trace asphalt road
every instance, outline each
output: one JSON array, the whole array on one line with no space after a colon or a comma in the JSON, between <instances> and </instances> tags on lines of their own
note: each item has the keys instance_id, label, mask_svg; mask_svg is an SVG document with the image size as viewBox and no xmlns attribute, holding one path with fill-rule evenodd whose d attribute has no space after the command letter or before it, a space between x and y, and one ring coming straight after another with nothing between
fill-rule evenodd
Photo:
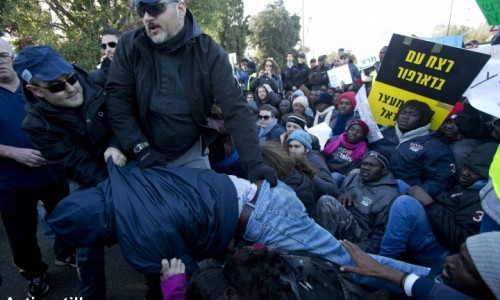
<instances>
[{"instance_id":1,"label":"asphalt road","mask_svg":"<svg viewBox=\"0 0 500 300\"><path fill-rule=\"evenodd\" d=\"M144 277L133 269L124 259L121 253L120 246L116 245L106 249L106 268L107 290L107 299L117 300L140 299L144 299L147 289L144 283ZM72 300L77 299L76 282L76 268L68 266L56 266L54 263L53 240L46 238L42 233L39 226L38 237L39 245L43 255L44 260L49 266L48 272L50 280L50 290L44 299L49 300ZM3 278L0 288L0 300L22 300L27 299L28 281L23 278L19 273L17 268L13 265L7 238L2 224L0 224L0 273Z\"/></svg>"}]
</instances>

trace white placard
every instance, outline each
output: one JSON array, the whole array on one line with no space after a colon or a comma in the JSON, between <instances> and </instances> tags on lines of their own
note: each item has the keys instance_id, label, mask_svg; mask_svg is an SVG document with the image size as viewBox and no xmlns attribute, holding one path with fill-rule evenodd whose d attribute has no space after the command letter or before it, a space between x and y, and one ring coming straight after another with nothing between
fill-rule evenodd
<instances>
[{"instance_id":1,"label":"white placard","mask_svg":"<svg viewBox=\"0 0 500 300\"><path fill-rule=\"evenodd\" d=\"M329 138L332 130L326 122L323 122L319 124L308 129L307 131L311 134L315 135L319 140L321 151L324 147L326 142Z\"/></svg>"},{"instance_id":2,"label":"white placard","mask_svg":"<svg viewBox=\"0 0 500 300\"><path fill-rule=\"evenodd\" d=\"M369 132L367 138L369 143L372 143L383 138L383 136L378 126L373 117L369 104L364 84L359 90L357 94L355 99L357 104L355 110L359 111L360 118L367 124L369 128Z\"/></svg>"},{"instance_id":3,"label":"white placard","mask_svg":"<svg viewBox=\"0 0 500 300\"><path fill-rule=\"evenodd\" d=\"M476 77L464 94L468 98L471 105L481 111L496 117L500 119L500 45L495 45L472 49L475 51L491 55L490 59Z\"/></svg>"},{"instance_id":4,"label":"white placard","mask_svg":"<svg viewBox=\"0 0 500 300\"><path fill-rule=\"evenodd\" d=\"M350 84L352 83L352 79L350 71L348 65L342 65L344 66L337 67L332 69L328 71L327 72L329 79L331 88L332 87L341 87L346 84Z\"/></svg>"}]
</instances>

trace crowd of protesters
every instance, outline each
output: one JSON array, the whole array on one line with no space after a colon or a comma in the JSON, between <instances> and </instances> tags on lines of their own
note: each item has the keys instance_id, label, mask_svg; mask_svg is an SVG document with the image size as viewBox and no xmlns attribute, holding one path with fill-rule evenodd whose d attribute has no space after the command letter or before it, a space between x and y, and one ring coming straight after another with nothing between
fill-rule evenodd
<instances>
[{"instance_id":1,"label":"crowd of protesters","mask_svg":"<svg viewBox=\"0 0 500 300\"><path fill-rule=\"evenodd\" d=\"M126 260L146 278L149 299L301 299L310 284L298 275L293 251L318 257L350 275L341 280L363 292L378 290L425 299L500 298L500 236L494 232L500 230L500 155L500 119L473 108L463 96L436 132L430 128L434 112L422 99L407 99L399 108L394 126L380 126L383 139L368 143L369 127L357 111L356 93L363 86L368 89L383 63L387 45L381 48L379 61L361 71L342 48L330 63L323 54L308 65L306 52L285 53L286 64L280 67L272 57L256 63L242 58L237 67L231 65L223 48L203 33L183 1L134 0L134 6L144 26L125 33L110 29L102 32L101 46L105 54L100 69L88 72L68 62L49 45L29 46L16 55L7 41L0 39L0 131L0 210L15 264L28 282L28 296L38 298L49 293L49 268L42 257L36 241L38 201L44 205L46 221L55 233L56 265L78 267L78 294L85 299L106 299L106 280L104 276L104 247L119 243ZM327 71L346 64L353 83L332 88ZM314 135L309 129L324 123L330 131L326 142ZM218 262L210 268L203 267L205 261L216 258Z\"/></svg>"}]
</instances>

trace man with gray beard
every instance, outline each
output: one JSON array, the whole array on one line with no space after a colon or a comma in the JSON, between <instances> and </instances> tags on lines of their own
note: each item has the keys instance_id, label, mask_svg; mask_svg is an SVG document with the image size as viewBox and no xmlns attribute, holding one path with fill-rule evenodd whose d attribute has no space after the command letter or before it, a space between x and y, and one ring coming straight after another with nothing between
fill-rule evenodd
<instances>
[{"instance_id":1,"label":"man with gray beard","mask_svg":"<svg viewBox=\"0 0 500 300\"><path fill-rule=\"evenodd\" d=\"M225 125L233 138L240 157L246 166L247 178L253 182L259 179L266 179L273 187L277 182L276 176L273 170L264 164L259 150L256 129L248 112L248 105L235 78L226 51L210 37L202 32L193 16L182 1L135 0L134 4L138 15L142 18L143 27L125 33L121 38L114 55L106 85L109 92L107 103L111 124L123 149L134 153L139 167L146 168L158 165L172 165L199 168L210 168L207 153L207 145L214 141L218 132L208 126L207 119L216 100L223 113Z\"/></svg>"}]
</instances>

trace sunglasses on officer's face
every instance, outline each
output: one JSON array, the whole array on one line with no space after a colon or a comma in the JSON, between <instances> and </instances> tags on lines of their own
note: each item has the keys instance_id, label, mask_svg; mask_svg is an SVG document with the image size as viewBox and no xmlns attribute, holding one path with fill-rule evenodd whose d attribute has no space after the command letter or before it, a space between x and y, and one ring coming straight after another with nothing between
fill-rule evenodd
<instances>
[{"instance_id":1,"label":"sunglasses on officer's face","mask_svg":"<svg viewBox=\"0 0 500 300\"><path fill-rule=\"evenodd\" d=\"M107 47L108 45L110 48L114 48L118 45L117 44L116 42L110 42L106 43L102 43L101 45L101 48L105 50Z\"/></svg>"},{"instance_id":2,"label":"sunglasses on officer's face","mask_svg":"<svg viewBox=\"0 0 500 300\"><path fill-rule=\"evenodd\" d=\"M65 81L61 81L50 85L46 87L36 86L47 90L51 93L58 93L65 90L66 89L66 85L67 83L73 86L77 81L77 78L76 73L72 73L71 75L67 77Z\"/></svg>"},{"instance_id":3,"label":"sunglasses on officer's face","mask_svg":"<svg viewBox=\"0 0 500 300\"><path fill-rule=\"evenodd\" d=\"M166 2L160 2L152 4L143 4L141 3L140 5L136 6L136 11L139 16L139 17L143 18L146 12L150 15L150 16L155 17L161 14L167 9L167 5L174 2L179 2L177 1L168 1Z\"/></svg>"}]
</instances>

